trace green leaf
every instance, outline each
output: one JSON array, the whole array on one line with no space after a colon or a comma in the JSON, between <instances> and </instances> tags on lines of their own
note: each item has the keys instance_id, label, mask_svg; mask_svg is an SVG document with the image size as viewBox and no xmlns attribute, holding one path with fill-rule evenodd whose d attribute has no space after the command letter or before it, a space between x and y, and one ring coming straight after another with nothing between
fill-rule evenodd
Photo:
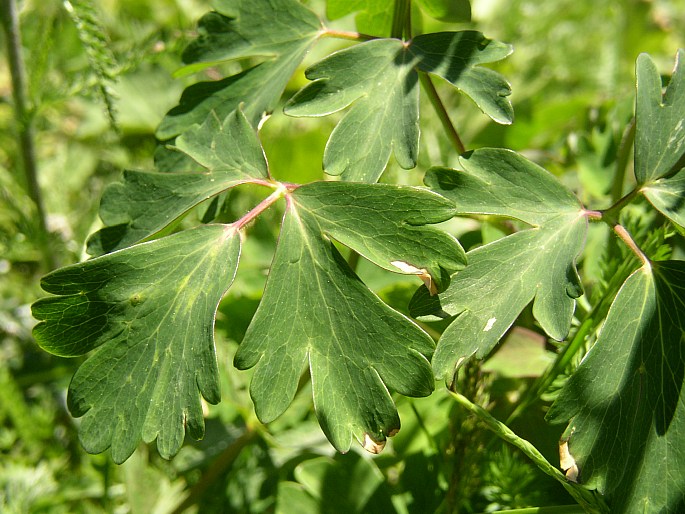
<instances>
[{"instance_id":1,"label":"green leaf","mask_svg":"<svg viewBox=\"0 0 685 514\"><path fill-rule=\"evenodd\" d=\"M408 44L396 39L372 40L335 53L309 68L305 73L313 82L296 94L285 106L285 113L292 116L324 116L353 105L332 133L324 153L324 169L329 174L342 175L345 180L374 182L381 176L392 151L400 167L408 169L416 166L419 138L418 71L427 72L443 77L469 97L487 114L499 123L512 123L513 113L508 97L511 89L501 75L476 65L501 60L511 52L510 46L486 38L477 31L465 31L419 35Z\"/></svg>"},{"instance_id":2,"label":"green leaf","mask_svg":"<svg viewBox=\"0 0 685 514\"><path fill-rule=\"evenodd\" d=\"M88 242L88 252L97 255L124 248L156 233L199 203L219 193L242 183L268 179L268 173L266 161L255 132L240 111L235 111L222 122L215 114L210 115L201 126L194 126L176 140L176 148L194 160L205 171L193 173L162 173L135 171L124 171L123 182L111 184L104 192L100 209L100 216L106 227L92 236Z\"/></svg>"},{"instance_id":3,"label":"green leaf","mask_svg":"<svg viewBox=\"0 0 685 514\"><path fill-rule=\"evenodd\" d=\"M641 191L657 210L658 210L681 228L685 228L685 170L680 170L677 174L671 177L658 179L642 187Z\"/></svg>"},{"instance_id":4,"label":"green leaf","mask_svg":"<svg viewBox=\"0 0 685 514\"><path fill-rule=\"evenodd\" d=\"M454 211L449 202L426 190L395 186L320 182L299 187L287 199L287 208L278 244L262 300L235 358L235 365L240 369L256 368L250 389L258 417L264 422L270 422L283 413L294 398L301 373L308 367L311 376L315 411L325 434L338 450L347 452L354 436L368 450L376 453L382 449L386 437L394 435L401 426L390 391L409 396L426 396L433 390L434 381L428 360L433 352L433 342L418 326L379 300L350 269L329 238L333 236L386 268L393 269L391 262L408 254L416 266L448 269L461 264L458 244L451 238L423 229L436 244L437 255L427 255L425 245L419 246L422 235L415 225L440 221L450 217ZM409 246L413 239L419 247L413 251Z\"/></svg>"},{"instance_id":5,"label":"green leaf","mask_svg":"<svg viewBox=\"0 0 685 514\"><path fill-rule=\"evenodd\" d=\"M456 367L469 357L483 358L491 351L527 304L534 300L533 315L551 338L561 340L568 334L576 299L582 294L582 288L575 266L575 260L582 250L588 223L575 196L546 171L514 152L496 149L482 149L459 158L463 171L440 168L430 169L426 177L426 185L455 202L458 213L508 216L525 222L533 226L468 252L468 267L452 276L449 288L439 295L431 297L425 288L420 289L412 300L410 310L413 316L458 316L443 333L433 359L433 367L437 377L451 379Z\"/></svg>"},{"instance_id":6,"label":"green leaf","mask_svg":"<svg viewBox=\"0 0 685 514\"><path fill-rule=\"evenodd\" d=\"M196 71L218 63L236 59L259 58L267 60L238 74L216 82L203 82L189 87L182 95L179 106L172 109L163 120L156 133L159 139L169 139L183 132L190 124L201 123L212 109L222 118L242 104L249 122L256 127L264 115L272 112L291 77L313 43L322 33L322 24L315 14L295 0L218 0L213 3L216 11L207 14L199 21L198 38L189 45L183 55L184 62L191 63L184 71Z\"/></svg>"},{"instance_id":7,"label":"green leaf","mask_svg":"<svg viewBox=\"0 0 685 514\"><path fill-rule=\"evenodd\" d=\"M77 356L98 348L76 372L69 387L68 406L74 417L83 417L80 427L80 438L87 451L98 454L111 446L113 461L124 462L142 440L150 442L156 439L159 452L165 459L175 455L182 445L185 427L193 438L201 438L205 431L199 392L209 403L218 403L220 395L213 337L214 318L218 303L234 278L240 251L240 236L231 226L207 225L54 271L43 278L41 284L44 290L57 296L41 299L33 305L33 316L41 322L34 328L34 337L42 348L59 356Z\"/></svg>"},{"instance_id":8,"label":"green leaf","mask_svg":"<svg viewBox=\"0 0 685 514\"><path fill-rule=\"evenodd\" d=\"M682 62L685 58L685 50L680 49L677 54L675 67L668 87L663 95L660 75L654 63L647 54L642 54L638 57L636 66L637 84L635 155L635 175L640 185L648 184L677 170L683 164L678 164L685 155L685 73L682 67Z\"/></svg>"},{"instance_id":9,"label":"green leaf","mask_svg":"<svg viewBox=\"0 0 685 514\"><path fill-rule=\"evenodd\" d=\"M683 390L685 363L683 348L685 341L685 261L664 261L640 268L632 274L624 284L610 309L595 345L569 380L547 416L553 422L571 422L565 434L571 455L578 466L582 483L605 494L613 512L680 512L685 502L685 453L682 443L685 430L685 398Z\"/></svg>"},{"instance_id":10,"label":"green leaf","mask_svg":"<svg viewBox=\"0 0 685 514\"><path fill-rule=\"evenodd\" d=\"M327 8L326 13L328 19L335 20L343 17L354 12L359 12L355 17L355 24L358 31L362 33L379 36L386 36L390 34L392 23L394 8L394 0L327 0L326 5Z\"/></svg>"},{"instance_id":11,"label":"green leaf","mask_svg":"<svg viewBox=\"0 0 685 514\"><path fill-rule=\"evenodd\" d=\"M417 0L418 4L425 13L434 18L446 22L466 22L471 21L471 6L469 0Z\"/></svg>"}]
</instances>

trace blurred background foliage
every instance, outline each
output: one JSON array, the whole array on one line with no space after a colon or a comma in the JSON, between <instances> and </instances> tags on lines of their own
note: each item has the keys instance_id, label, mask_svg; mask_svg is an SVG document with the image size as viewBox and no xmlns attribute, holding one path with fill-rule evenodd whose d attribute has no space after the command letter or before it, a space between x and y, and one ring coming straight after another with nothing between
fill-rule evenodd
<instances>
[{"instance_id":1,"label":"blurred background foliage","mask_svg":"<svg viewBox=\"0 0 685 514\"><path fill-rule=\"evenodd\" d=\"M175 77L183 48L193 37L196 20L211 7L209 0L25 0L18 3L28 87L29 115L36 142L39 180L47 213L48 241L42 244L36 209L28 194L19 148L5 33L0 33L0 271L0 511L4 513L65 512L169 513L173 512L282 513L345 512L492 512L503 509L574 503L563 490L540 473L515 450L502 444L462 412L441 389L427 399L397 398L403 427L382 455L372 458L357 451L336 456L314 420L307 383L287 413L266 428L256 420L248 393L249 373L231 369L232 357L257 306L278 232L279 212L270 210L250 228L235 286L220 306L216 326L217 348L222 375L222 404L207 408L207 436L202 442L189 442L172 462L163 461L153 448L142 446L125 465L115 466L107 454L89 456L81 448L65 402L66 388L80 360L55 358L40 350L31 339L30 303L41 295L38 281L50 262L62 266L82 259L85 239L98 226L97 209L102 190L126 168L153 169L156 147L155 128L189 83L220 77L215 68L194 76ZM592 208L606 207L628 186L622 173L615 177L616 162L633 113L635 59L640 52L649 52L667 78L677 48L685 46L685 3L681 0L555 0L472 0L472 20L450 24L427 18L414 9L415 32L472 28L514 45L515 54L495 67L512 82L516 121L509 127L495 125L446 84L436 84L468 148L500 145L519 151L551 170ZM497 354L462 380L475 398L504 420L526 387L552 361L554 349L537 329L530 314L525 312ZM287 118L277 110L260 132L273 174L279 179L302 183L320 179L323 148L335 116L319 120ZM612 287L609 279L624 259L600 226L591 231L582 271L589 293L579 306L579 313ZM382 180L417 185L430 164L454 165L455 156L429 104L422 105L422 148L419 168L406 172L391 163ZM511 425L555 463L560 427L550 428L543 421L544 408L557 384ZM358 273L386 301L403 312L417 284L409 279L383 272L361 262ZM511 227L493 222L467 220L450 225L467 247L498 238ZM239 218L260 199L248 188L232 192L224 206L226 219ZM632 229L658 253L669 233L650 231L651 219L642 219L639 204L633 211ZM325 40L306 59L305 66L345 43ZM331 22L332 28L354 29L354 13ZM306 82L302 68L290 82L286 98ZM327 11L324 0L304 1L322 17ZM438 334L440 325L427 328Z\"/></svg>"}]
</instances>

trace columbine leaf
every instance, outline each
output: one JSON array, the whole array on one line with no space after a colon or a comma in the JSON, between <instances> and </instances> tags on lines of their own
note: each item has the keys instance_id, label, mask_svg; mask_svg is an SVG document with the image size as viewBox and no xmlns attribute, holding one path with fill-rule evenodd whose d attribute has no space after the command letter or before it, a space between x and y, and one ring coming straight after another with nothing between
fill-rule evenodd
<instances>
[{"instance_id":1,"label":"columbine leaf","mask_svg":"<svg viewBox=\"0 0 685 514\"><path fill-rule=\"evenodd\" d=\"M106 189L101 202L100 215L106 227L92 236L88 243L89 254L98 255L123 248L154 234L199 203L227 189L243 183L268 178L267 164L256 134L240 111L235 111L222 122L215 114L210 115L201 126L194 127L176 140L176 147L197 162L206 171L194 173L163 173L132 171L124 171L123 182L112 184Z\"/></svg>"},{"instance_id":2,"label":"columbine leaf","mask_svg":"<svg viewBox=\"0 0 685 514\"><path fill-rule=\"evenodd\" d=\"M184 62L193 64L186 69L193 71L224 61L254 57L267 59L266 61L239 74L217 82L204 82L189 87L183 94L179 105L171 110L164 119L157 130L157 138L169 139L183 132L190 124L201 123L211 110L215 110L220 117L224 117L243 103L246 116L255 128L264 115L272 112L292 75L312 44L322 33L322 24L315 14L295 0L220 0L213 3L216 11L206 14L199 22L199 37L189 45L183 55Z\"/></svg>"},{"instance_id":3,"label":"columbine leaf","mask_svg":"<svg viewBox=\"0 0 685 514\"><path fill-rule=\"evenodd\" d=\"M415 188L380 184L372 186L361 184L334 182L317 182L297 189L294 195L300 210L305 209L317 222L321 230L327 235L359 253L380 267L396 272L414 274L431 279L437 288L442 289L451 272L463 268L466 263L466 256L458 241L444 232L424 225L443 221L450 218L455 212L453 204L436 194Z\"/></svg>"},{"instance_id":4,"label":"columbine leaf","mask_svg":"<svg viewBox=\"0 0 685 514\"><path fill-rule=\"evenodd\" d=\"M332 133L324 153L324 169L331 175L343 175L344 180L375 182L382 173L393 151L399 165L407 170L416 166L419 138L418 71L432 73L443 77L475 101L484 112L500 123L511 123L513 113L509 101L510 88L504 79L494 71L475 67L479 64L501 60L512 51L509 45L489 40L476 31L462 31L420 35L407 44L397 39L382 39L370 41L335 53L309 68L306 74L313 82L296 94L285 107L285 113L294 116L324 116L353 105Z\"/></svg>"},{"instance_id":5,"label":"columbine leaf","mask_svg":"<svg viewBox=\"0 0 685 514\"><path fill-rule=\"evenodd\" d=\"M468 267L452 276L448 289L438 296L429 296L425 289L420 289L412 300L410 310L414 316L458 316L442 335L433 360L434 371L438 378L451 378L457 365L471 357L482 358L490 352L526 305L534 299L533 314L551 338L562 340L569 330L576 298L583 293L574 262L583 248L587 225L582 208L577 199L548 172L517 154L507 150L481 149L459 159L464 171L439 168L430 169L425 180L428 186L455 202L458 212L466 214L491 214L513 217L534 226L468 252Z\"/></svg>"},{"instance_id":6,"label":"columbine leaf","mask_svg":"<svg viewBox=\"0 0 685 514\"><path fill-rule=\"evenodd\" d=\"M681 170L674 176L667 178L660 178L641 188L641 191L656 209L682 228L685 228L685 170Z\"/></svg>"},{"instance_id":7,"label":"columbine leaf","mask_svg":"<svg viewBox=\"0 0 685 514\"><path fill-rule=\"evenodd\" d=\"M235 357L235 365L240 369L256 367L250 388L257 414L262 421L269 422L284 412L295 395L301 373L308 367L311 375L315 410L322 428L333 445L340 451L347 451L354 436L369 451L380 452L387 436L392 436L401 426L390 392L394 391L407 396L426 396L433 390L433 379L428 360L434 348L432 340L412 322L383 303L352 272L327 235L336 238L391 270L393 259L416 258L416 266L448 269L461 264L457 241L433 231L427 232L441 254L429 255L415 224L443 220L452 216L453 208L449 203L428 191L412 188L360 184L314 183L297 189L290 195L281 233L262 301ZM409 249L410 241L417 241L417 249Z\"/></svg>"},{"instance_id":8,"label":"columbine leaf","mask_svg":"<svg viewBox=\"0 0 685 514\"><path fill-rule=\"evenodd\" d=\"M565 435L570 453L578 466L580 482L605 494L613 512L680 512L685 504L685 454L682 443L685 432L685 398L683 390L685 367L685 261L666 261L644 266L632 274L623 285L612 306L595 344L578 369L570 378L547 416L554 422L571 421Z\"/></svg>"},{"instance_id":9,"label":"columbine leaf","mask_svg":"<svg viewBox=\"0 0 685 514\"><path fill-rule=\"evenodd\" d=\"M210 403L218 403L220 396L213 333L214 317L219 301L232 282L237 267L240 249L240 236L230 226L208 225L143 244L52 272L43 278L41 285L48 292L59 296L41 299L33 305L33 316L41 322L33 329L36 340L46 351L63 356L77 356L98 348L76 372L69 387L68 406L74 417L82 417L80 436L85 449L93 454L111 447L113 460L119 464L128 458L142 439L147 442L156 440L160 455L169 458L177 453L183 441L185 427L193 438L202 438L204 431L200 394Z\"/></svg>"},{"instance_id":10,"label":"columbine leaf","mask_svg":"<svg viewBox=\"0 0 685 514\"><path fill-rule=\"evenodd\" d=\"M671 173L685 155L685 73L681 62L685 59L685 50L680 49L677 54L675 67L668 88L663 96L660 75L654 63L647 54L641 54L637 60L637 92L636 115L635 157L635 174L640 185L648 184Z\"/></svg>"}]
</instances>

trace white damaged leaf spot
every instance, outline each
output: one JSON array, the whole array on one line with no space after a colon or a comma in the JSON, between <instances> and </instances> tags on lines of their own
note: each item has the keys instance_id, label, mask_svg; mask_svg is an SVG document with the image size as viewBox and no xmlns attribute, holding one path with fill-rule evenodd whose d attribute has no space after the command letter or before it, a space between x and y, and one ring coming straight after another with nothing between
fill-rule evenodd
<instances>
[{"instance_id":1,"label":"white damaged leaf spot","mask_svg":"<svg viewBox=\"0 0 685 514\"><path fill-rule=\"evenodd\" d=\"M422 281L425 285L431 295L437 294L437 288L431 276L426 269L422 268L418 268L410 264L403 261L393 261L390 263L404 273L411 274L418 276Z\"/></svg>"},{"instance_id":2,"label":"white damaged leaf spot","mask_svg":"<svg viewBox=\"0 0 685 514\"><path fill-rule=\"evenodd\" d=\"M494 316L487 321L487 322L483 330L485 332L487 332L491 330L497 320Z\"/></svg>"},{"instance_id":3,"label":"white damaged leaf spot","mask_svg":"<svg viewBox=\"0 0 685 514\"><path fill-rule=\"evenodd\" d=\"M574 483L578 483L579 470L575 460L568 449L568 441L564 441L559 444L560 467L565 473L566 478Z\"/></svg>"},{"instance_id":4,"label":"white damaged leaf spot","mask_svg":"<svg viewBox=\"0 0 685 514\"><path fill-rule=\"evenodd\" d=\"M362 444L363 448L370 453L374 454L378 454L384 449L385 445L385 441L379 441L381 442L375 441L368 433L364 433L364 440Z\"/></svg>"}]
</instances>

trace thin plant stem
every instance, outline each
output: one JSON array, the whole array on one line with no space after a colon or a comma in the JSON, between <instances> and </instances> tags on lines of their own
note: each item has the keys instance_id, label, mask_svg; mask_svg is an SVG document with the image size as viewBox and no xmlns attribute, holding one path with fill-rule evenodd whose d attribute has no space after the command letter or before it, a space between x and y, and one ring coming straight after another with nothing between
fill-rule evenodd
<instances>
[{"instance_id":1,"label":"thin plant stem","mask_svg":"<svg viewBox=\"0 0 685 514\"><path fill-rule=\"evenodd\" d=\"M390 37L400 39L402 39L404 31L406 27L406 20L410 7L410 0L395 0L391 32Z\"/></svg>"},{"instance_id":2,"label":"thin plant stem","mask_svg":"<svg viewBox=\"0 0 685 514\"><path fill-rule=\"evenodd\" d=\"M457 392L449 391L453 398L463 407L476 416L490 430L499 437L522 451L528 458L532 460L541 471L559 482L567 491L587 512L598 513L609 512L602 499L589 490L580 485L570 482L559 469L554 466L528 441L518 436L506 425L495 418L483 408L473 403L469 399Z\"/></svg>"},{"instance_id":3,"label":"thin plant stem","mask_svg":"<svg viewBox=\"0 0 685 514\"><path fill-rule=\"evenodd\" d=\"M459 154L463 154L466 150L457 130L452 122L446 109L430 77L426 73L419 72L419 77L421 84L438 116L448 138Z\"/></svg>"},{"instance_id":4,"label":"thin plant stem","mask_svg":"<svg viewBox=\"0 0 685 514\"><path fill-rule=\"evenodd\" d=\"M639 247L632 237L628 232L621 224L616 224L612 227L614 231L618 236L630 249L638 258L642 263L643 265L648 267L651 265L649 260Z\"/></svg>"},{"instance_id":5,"label":"thin plant stem","mask_svg":"<svg viewBox=\"0 0 685 514\"><path fill-rule=\"evenodd\" d=\"M256 206L245 215L234 223L233 226L236 230L240 230L249 223L256 218L278 200L284 196L291 188L279 183L275 191Z\"/></svg>"},{"instance_id":6,"label":"thin plant stem","mask_svg":"<svg viewBox=\"0 0 685 514\"><path fill-rule=\"evenodd\" d=\"M636 124L635 117L633 117L623 133L617 152L616 167L611 192L612 203L617 204L623 195L623 186L630 156L630 151L633 145L635 136Z\"/></svg>"},{"instance_id":7,"label":"thin plant stem","mask_svg":"<svg viewBox=\"0 0 685 514\"><path fill-rule=\"evenodd\" d=\"M321 34L322 37L329 37L347 40L358 41L369 41L374 39L378 39L378 37L366 34L355 32L334 30L326 28Z\"/></svg>"},{"instance_id":8,"label":"thin plant stem","mask_svg":"<svg viewBox=\"0 0 685 514\"><path fill-rule=\"evenodd\" d=\"M0 13L2 13L2 24L7 37L7 49L16 117L18 124L20 148L23 162L24 174L29 196L36 207L39 232L39 239L42 249L42 255L45 266L49 269L54 268L54 260L52 252L49 247L49 236L43 199L38 180L37 162L32 123L32 114L28 106L26 78L24 64L21 52L22 45L20 29L15 0L0 0Z\"/></svg>"}]
</instances>

